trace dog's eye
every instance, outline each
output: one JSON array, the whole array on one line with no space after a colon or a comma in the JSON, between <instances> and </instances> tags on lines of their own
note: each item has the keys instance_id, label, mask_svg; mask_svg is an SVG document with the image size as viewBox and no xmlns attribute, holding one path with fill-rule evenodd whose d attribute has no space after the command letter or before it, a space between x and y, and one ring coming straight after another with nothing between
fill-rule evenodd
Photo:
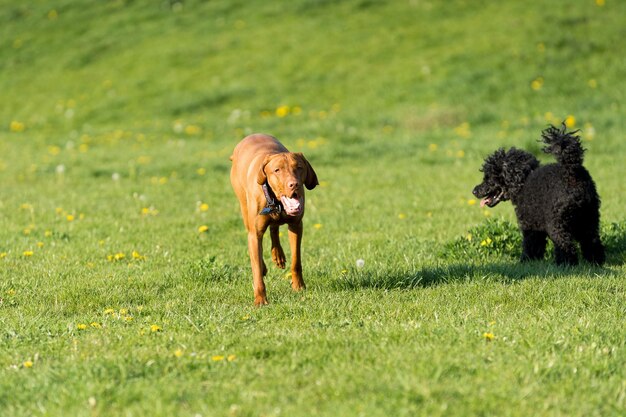
<instances>
[{"instance_id":1,"label":"dog's eye","mask_svg":"<svg viewBox=\"0 0 626 417\"><path fill-rule=\"evenodd\" d=\"M279 168L275 168L274 171L276 173L277 173L281 170Z\"/></svg>"}]
</instances>

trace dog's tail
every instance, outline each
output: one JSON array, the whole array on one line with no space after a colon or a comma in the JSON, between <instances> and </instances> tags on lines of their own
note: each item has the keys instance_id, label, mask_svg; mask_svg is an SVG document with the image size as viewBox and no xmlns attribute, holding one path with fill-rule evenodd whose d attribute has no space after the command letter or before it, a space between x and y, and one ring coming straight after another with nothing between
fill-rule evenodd
<instances>
[{"instance_id":1,"label":"dog's tail","mask_svg":"<svg viewBox=\"0 0 626 417\"><path fill-rule=\"evenodd\" d=\"M565 122L560 129L552 125L541 132L542 139L546 146L542 149L546 153L554 155L558 163L568 166L578 166L583 164L583 155L585 150L582 146L578 134L579 130L567 132Z\"/></svg>"}]
</instances>

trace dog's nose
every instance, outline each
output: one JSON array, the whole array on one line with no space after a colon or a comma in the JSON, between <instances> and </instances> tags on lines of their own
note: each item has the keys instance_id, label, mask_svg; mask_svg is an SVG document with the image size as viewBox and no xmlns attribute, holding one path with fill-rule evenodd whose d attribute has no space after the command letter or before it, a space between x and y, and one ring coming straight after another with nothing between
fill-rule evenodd
<instances>
[{"instance_id":1,"label":"dog's nose","mask_svg":"<svg viewBox=\"0 0 626 417\"><path fill-rule=\"evenodd\" d=\"M287 185L288 185L289 189L292 190L298 187L298 182L296 181L289 181Z\"/></svg>"},{"instance_id":2,"label":"dog's nose","mask_svg":"<svg viewBox=\"0 0 626 417\"><path fill-rule=\"evenodd\" d=\"M474 196L478 196L478 186L476 186L472 191L472 192Z\"/></svg>"}]
</instances>

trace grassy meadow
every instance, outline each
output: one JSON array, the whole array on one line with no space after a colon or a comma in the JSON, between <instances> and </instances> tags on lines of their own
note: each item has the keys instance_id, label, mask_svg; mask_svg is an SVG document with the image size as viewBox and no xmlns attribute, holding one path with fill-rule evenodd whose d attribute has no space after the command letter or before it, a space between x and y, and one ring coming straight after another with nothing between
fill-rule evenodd
<instances>
[{"instance_id":1,"label":"grassy meadow","mask_svg":"<svg viewBox=\"0 0 626 417\"><path fill-rule=\"evenodd\" d=\"M37 0L0 2L0 416L561 416L621 416L626 408L626 275L625 156L626 2L614 0L499 1L429 0L296 0L292 1L190 0ZM499 147L523 147L549 163L537 142L542 128L563 121L579 131L587 151L584 159L602 198L601 219L608 260L605 266L556 267L551 259L519 265L520 237L510 203L483 210L471 194L484 157ZM272 267L266 235L268 307L254 308L246 235L229 181L230 153L238 141L253 131L274 134L292 151L303 152L319 174L320 186L308 192L302 257L307 291L292 293L286 271Z\"/></svg>"}]
</instances>

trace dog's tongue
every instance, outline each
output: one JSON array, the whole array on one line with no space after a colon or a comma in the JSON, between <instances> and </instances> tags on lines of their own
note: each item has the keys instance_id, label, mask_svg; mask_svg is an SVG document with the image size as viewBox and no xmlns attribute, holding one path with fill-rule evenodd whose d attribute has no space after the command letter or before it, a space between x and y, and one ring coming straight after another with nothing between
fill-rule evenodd
<instances>
[{"instance_id":1,"label":"dog's tongue","mask_svg":"<svg viewBox=\"0 0 626 417\"><path fill-rule=\"evenodd\" d=\"M480 203L480 207L484 207L487 203L488 202L488 198L483 198Z\"/></svg>"},{"instance_id":2,"label":"dog's tongue","mask_svg":"<svg viewBox=\"0 0 626 417\"><path fill-rule=\"evenodd\" d=\"M295 198L290 198L285 196L281 196L281 201L285 210L286 214L289 215L293 216L299 214L301 211L301 204L299 200Z\"/></svg>"}]
</instances>

